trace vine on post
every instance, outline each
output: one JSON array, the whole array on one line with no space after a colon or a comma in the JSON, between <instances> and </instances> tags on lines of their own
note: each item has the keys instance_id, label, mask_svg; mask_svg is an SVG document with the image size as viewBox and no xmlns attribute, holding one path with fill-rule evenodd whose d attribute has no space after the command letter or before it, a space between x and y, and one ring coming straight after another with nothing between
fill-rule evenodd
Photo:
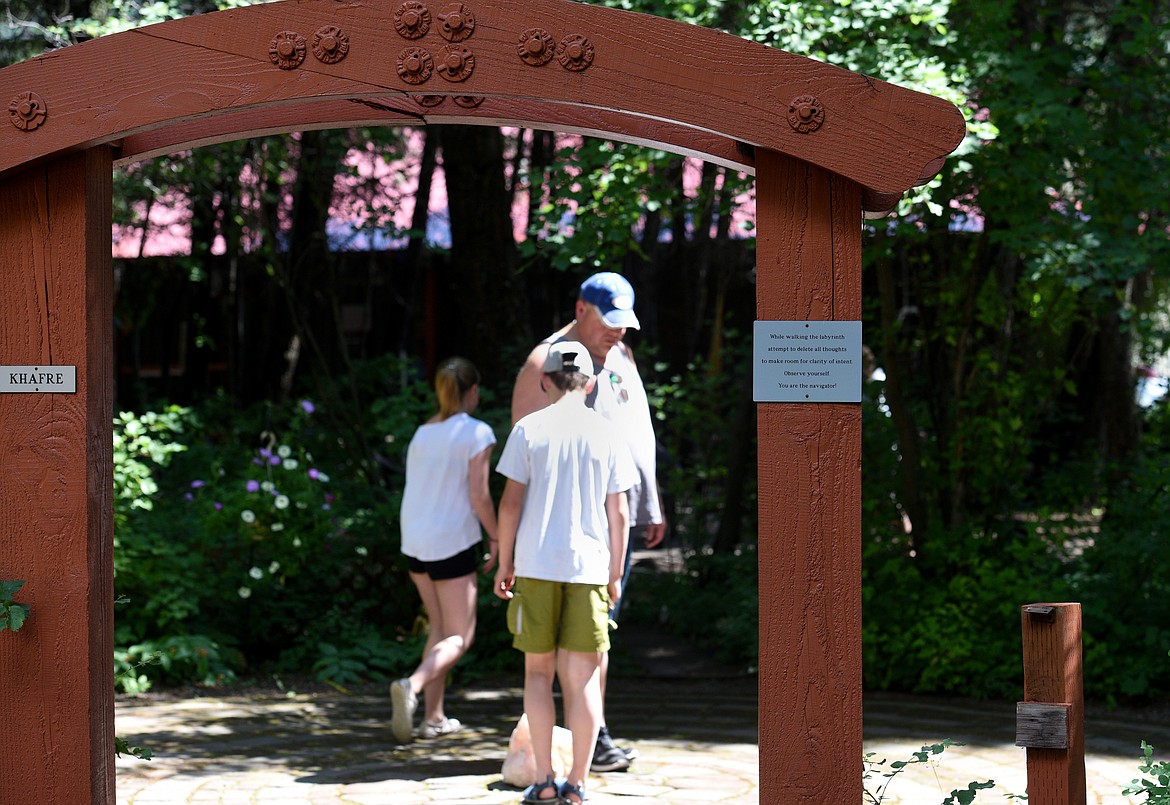
<instances>
[{"instance_id":1,"label":"vine on post","mask_svg":"<svg viewBox=\"0 0 1170 805\"><path fill-rule=\"evenodd\" d=\"M30 614L30 606L16 602L12 599L25 583L25 580L0 580L0 632L8 629L14 632L18 631L26 622Z\"/></svg>"}]
</instances>

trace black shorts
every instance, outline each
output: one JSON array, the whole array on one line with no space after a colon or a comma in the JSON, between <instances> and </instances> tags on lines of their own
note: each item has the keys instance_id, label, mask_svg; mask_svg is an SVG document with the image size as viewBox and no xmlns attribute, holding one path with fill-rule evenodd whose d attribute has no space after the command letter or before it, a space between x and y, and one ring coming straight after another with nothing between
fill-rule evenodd
<instances>
[{"instance_id":1,"label":"black shorts","mask_svg":"<svg viewBox=\"0 0 1170 805\"><path fill-rule=\"evenodd\" d=\"M423 561L407 555L408 568L412 573L425 574L435 581L457 578L476 572L482 552L480 546L476 544L453 556L437 561Z\"/></svg>"}]
</instances>

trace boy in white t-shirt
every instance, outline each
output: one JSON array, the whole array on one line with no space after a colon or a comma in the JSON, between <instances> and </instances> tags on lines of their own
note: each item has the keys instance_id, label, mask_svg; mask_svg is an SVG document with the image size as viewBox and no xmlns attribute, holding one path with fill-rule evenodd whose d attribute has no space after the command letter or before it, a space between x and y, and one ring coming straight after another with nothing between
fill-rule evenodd
<instances>
[{"instance_id":1,"label":"boy in white t-shirt","mask_svg":"<svg viewBox=\"0 0 1170 805\"><path fill-rule=\"evenodd\" d=\"M530 724L538 781L524 792L524 803L585 801L585 777L592 759L602 711L600 680L601 654L609 649L608 610L619 598L630 517L625 493L638 478L628 447L614 435L612 425L586 405L586 395L595 381L587 348L575 340L552 344L543 365L541 383L551 405L520 419L511 432L496 469L508 478L498 512L499 558L494 590L497 596L510 600L507 617L514 647L525 653L524 708ZM553 780L551 743L556 714L552 690L554 676L560 679L567 725L573 735L573 765L563 783Z\"/></svg>"}]
</instances>

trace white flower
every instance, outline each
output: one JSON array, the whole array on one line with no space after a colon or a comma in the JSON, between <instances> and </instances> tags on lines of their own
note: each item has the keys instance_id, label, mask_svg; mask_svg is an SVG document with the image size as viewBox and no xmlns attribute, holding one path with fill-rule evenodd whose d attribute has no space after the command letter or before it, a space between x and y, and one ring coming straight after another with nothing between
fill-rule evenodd
<instances>
[{"instance_id":1,"label":"white flower","mask_svg":"<svg viewBox=\"0 0 1170 805\"><path fill-rule=\"evenodd\" d=\"M302 546L302 542L299 537L295 537L292 542L294 547L299 548Z\"/></svg>"},{"instance_id":2,"label":"white flower","mask_svg":"<svg viewBox=\"0 0 1170 805\"><path fill-rule=\"evenodd\" d=\"M241 518L244 522L249 524L254 522L256 518L255 513L249 509L246 509L241 512Z\"/></svg>"},{"instance_id":3,"label":"white flower","mask_svg":"<svg viewBox=\"0 0 1170 805\"><path fill-rule=\"evenodd\" d=\"M274 506L278 509L285 509L289 506L290 502L289 498L285 495L281 494L274 499Z\"/></svg>"},{"instance_id":4,"label":"white flower","mask_svg":"<svg viewBox=\"0 0 1170 805\"><path fill-rule=\"evenodd\" d=\"M299 465L298 461L293 458L285 458L282 465L285 470L291 471L296 469Z\"/></svg>"},{"instance_id":5,"label":"white flower","mask_svg":"<svg viewBox=\"0 0 1170 805\"><path fill-rule=\"evenodd\" d=\"M320 482L325 483L329 482L330 478L327 474L323 472L319 472L317 478Z\"/></svg>"},{"instance_id":6,"label":"white flower","mask_svg":"<svg viewBox=\"0 0 1170 805\"><path fill-rule=\"evenodd\" d=\"M251 596L252 592L250 588L246 586L241 586L237 591L240 598L245 599L249 598Z\"/></svg>"},{"instance_id":7,"label":"white flower","mask_svg":"<svg viewBox=\"0 0 1170 805\"><path fill-rule=\"evenodd\" d=\"M363 546L356 546L355 551L358 555L363 556L367 556L369 552L367 547Z\"/></svg>"},{"instance_id":8,"label":"white flower","mask_svg":"<svg viewBox=\"0 0 1170 805\"><path fill-rule=\"evenodd\" d=\"M263 491L268 492L272 492L275 488L274 482L266 480L262 482L260 487Z\"/></svg>"},{"instance_id":9,"label":"white flower","mask_svg":"<svg viewBox=\"0 0 1170 805\"><path fill-rule=\"evenodd\" d=\"M268 570L269 575L275 575L279 571L280 567L280 563L278 561L274 561L269 564Z\"/></svg>"},{"instance_id":10,"label":"white flower","mask_svg":"<svg viewBox=\"0 0 1170 805\"><path fill-rule=\"evenodd\" d=\"M284 527L283 523L278 522L271 524L271 530L275 532L283 531Z\"/></svg>"},{"instance_id":11,"label":"white flower","mask_svg":"<svg viewBox=\"0 0 1170 805\"><path fill-rule=\"evenodd\" d=\"M291 454L291 448L287 445L279 445L276 452L279 457L284 458L288 458Z\"/></svg>"},{"instance_id":12,"label":"white flower","mask_svg":"<svg viewBox=\"0 0 1170 805\"><path fill-rule=\"evenodd\" d=\"M263 578L264 572L261 568L254 566L249 570L249 575L254 579L258 580Z\"/></svg>"}]
</instances>

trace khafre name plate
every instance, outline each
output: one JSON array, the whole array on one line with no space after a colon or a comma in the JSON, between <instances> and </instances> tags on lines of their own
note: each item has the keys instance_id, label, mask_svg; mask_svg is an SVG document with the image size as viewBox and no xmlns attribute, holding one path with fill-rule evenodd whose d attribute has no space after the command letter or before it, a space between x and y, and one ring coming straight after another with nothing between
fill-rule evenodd
<instances>
[{"instance_id":1,"label":"khafre name plate","mask_svg":"<svg viewBox=\"0 0 1170 805\"><path fill-rule=\"evenodd\" d=\"M0 366L0 393L76 393L76 366Z\"/></svg>"},{"instance_id":2,"label":"khafre name plate","mask_svg":"<svg viewBox=\"0 0 1170 805\"><path fill-rule=\"evenodd\" d=\"M756 402L860 402L862 386L862 327L860 321L755 321L753 338L753 397Z\"/></svg>"}]
</instances>

